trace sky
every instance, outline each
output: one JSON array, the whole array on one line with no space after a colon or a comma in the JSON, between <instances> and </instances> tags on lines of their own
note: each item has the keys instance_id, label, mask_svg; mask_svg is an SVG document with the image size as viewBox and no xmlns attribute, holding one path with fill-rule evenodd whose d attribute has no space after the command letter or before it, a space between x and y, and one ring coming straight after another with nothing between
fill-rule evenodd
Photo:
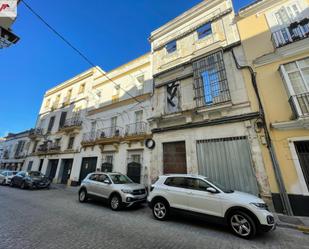
<instances>
[{"instance_id":1,"label":"sky","mask_svg":"<svg viewBox=\"0 0 309 249\"><path fill-rule=\"evenodd\" d=\"M200 2L201 0L95 0L88 1L81 0L24 0L51 25L89 58L93 62L104 70L108 71L144 54L151 50L147 39L152 31L169 21ZM45 91L90 68L87 63L37 19L21 2L18 8L18 17L12 27L13 31L21 38L16 45L0 50L0 137L4 136L9 132L16 133L34 127ZM253 1L251 0L233 0L235 11Z\"/></svg>"}]
</instances>

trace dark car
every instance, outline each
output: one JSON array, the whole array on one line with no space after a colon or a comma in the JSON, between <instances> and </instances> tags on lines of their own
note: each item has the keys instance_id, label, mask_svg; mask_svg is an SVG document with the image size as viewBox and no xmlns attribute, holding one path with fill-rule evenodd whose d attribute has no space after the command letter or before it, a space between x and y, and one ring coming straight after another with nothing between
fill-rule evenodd
<instances>
[{"instance_id":1,"label":"dark car","mask_svg":"<svg viewBox=\"0 0 309 249\"><path fill-rule=\"evenodd\" d=\"M37 171L30 171L28 172L22 171L18 173L11 179L10 186L14 187L15 186L19 187L23 189L29 188L31 189L35 188L39 189L44 188L49 188L50 186L51 181L44 175L41 172Z\"/></svg>"}]
</instances>

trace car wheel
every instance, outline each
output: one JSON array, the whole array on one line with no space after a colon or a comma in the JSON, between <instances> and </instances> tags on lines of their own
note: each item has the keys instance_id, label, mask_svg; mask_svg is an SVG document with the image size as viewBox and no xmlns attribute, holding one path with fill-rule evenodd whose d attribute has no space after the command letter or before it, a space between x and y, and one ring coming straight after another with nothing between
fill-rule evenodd
<instances>
[{"instance_id":1,"label":"car wheel","mask_svg":"<svg viewBox=\"0 0 309 249\"><path fill-rule=\"evenodd\" d=\"M87 191L84 189L83 189L79 191L79 202L82 202L80 203L86 202L88 198L87 195Z\"/></svg>"},{"instance_id":2,"label":"car wheel","mask_svg":"<svg viewBox=\"0 0 309 249\"><path fill-rule=\"evenodd\" d=\"M229 223L229 224L233 233L237 235L237 236L245 239L249 239L254 237L256 233L256 225L252 218L247 214L243 212L239 211L238 212L234 212L231 216L230 214Z\"/></svg>"},{"instance_id":3,"label":"car wheel","mask_svg":"<svg viewBox=\"0 0 309 249\"><path fill-rule=\"evenodd\" d=\"M154 217L159 220L166 220L168 218L169 212L169 206L167 202L163 200L158 200L153 203L153 207L152 209Z\"/></svg>"},{"instance_id":4,"label":"car wheel","mask_svg":"<svg viewBox=\"0 0 309 249\"><path fill-rule=\"evenodd\" d=\"M121 209L122 203L121 198L117 195L113 195L110 199L110 207L113 211L117 211Z\"/></svg>"},{"instance_id":5,"label":"car wheel","mask_svg":"<svg viewBox=\"0 0 309 249\"><path fill-rule=\"evenodd\" d=\"M21 189L25 189L26 187L26 185L24 181L23 181L20 186Z\"/></svg>"}]
</instances>

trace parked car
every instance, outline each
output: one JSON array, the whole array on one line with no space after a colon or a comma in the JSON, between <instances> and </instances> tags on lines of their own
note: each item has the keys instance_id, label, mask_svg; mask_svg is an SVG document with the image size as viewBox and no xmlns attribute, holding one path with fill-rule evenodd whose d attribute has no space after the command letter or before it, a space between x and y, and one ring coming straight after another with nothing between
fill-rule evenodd
<instances>
[{"instance_id":1,"label":"parked car","mask_svg":"<svg viewBox=\"0 0 309 249\"><path fill-rule=\"evenodd\" d=\"M17 173L17 171L3 171L1 172L0 173L0 184L5 185L10 184L12 177L16 175Z\"/></svg>"},{"instance_id":2,"label":"parked car","mask_svg":"<svg viewBox=\"0 0 309 249\"><path fill-rule=\"evenodd\" d=\"M22 189L30 188L31 189L35 188L40 189L45 188L49 188L50 186L51 181L44 175L41 172L37 171L30 171L28 172L23 171L19 172L11 179L10 186L17 186L21 188Z\"/></svg>"},{"instance_id":3,"label":"parked car","mask_svg":"<svg viewBox=\"0 0 309 249\"><path fill-rule=\"evenodd\" d=\"M89 197L100 198L108 200L110 208L115 211L120 209L125 206L127 207L139 203L146 202L147 191L144 185L135 183L127 176L119 173L107 173L95 172L87 175L87 176L82 182L79 191L79 202L85 202Z\"/></svg>"},{"instance_id":4,"label":"parked car","mask_svg":"<svg viewBox=\"0 0 309 249\"><path fill-rule=\"evenodd\" d=\"M165 220L173 210L177 209L182 211L186 211L212 218L216 221L222 222L230 227L233 233L240 237L248 239L253 238L258 231L269 231L274 230L276 226L274 216L268 211L268 207L263 200L253 195L237 191L232 191L212 182L204 176L180 174L178 175L168 175L160 176L156 182L151 187L151 191L147 199L149 205L152 209L154 217L159 220Z\"/></svg>"}]
</instances>

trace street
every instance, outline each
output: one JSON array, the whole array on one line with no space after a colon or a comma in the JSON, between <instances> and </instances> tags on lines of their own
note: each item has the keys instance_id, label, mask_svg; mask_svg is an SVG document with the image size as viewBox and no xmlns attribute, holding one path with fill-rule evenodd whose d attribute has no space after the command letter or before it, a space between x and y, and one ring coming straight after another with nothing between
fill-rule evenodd
<instances>
[{"instance_id":1,"label":"street","mask_svg":"<svg viewBox=\"0 0 309 249\"><path fill-rule=\"evenodd\" d=\"M77 188L53 188L49 190L23 190L0 186L0 249L19 248L27 249L42 248L46 249L51 248L140 248L266 248L309 248L309 236L298 231L286 228L279 228L274 232L257 236L254 240L248 241L233 236L226 228L216 225L209 224L196 218L188 217L174 217L170 220L165 222L156 221L152 216L151 210L146 207L132 208L117 212L111 211L104 202L89 202L81 205L77 199Z\"/></svg>"}]
</instances>

